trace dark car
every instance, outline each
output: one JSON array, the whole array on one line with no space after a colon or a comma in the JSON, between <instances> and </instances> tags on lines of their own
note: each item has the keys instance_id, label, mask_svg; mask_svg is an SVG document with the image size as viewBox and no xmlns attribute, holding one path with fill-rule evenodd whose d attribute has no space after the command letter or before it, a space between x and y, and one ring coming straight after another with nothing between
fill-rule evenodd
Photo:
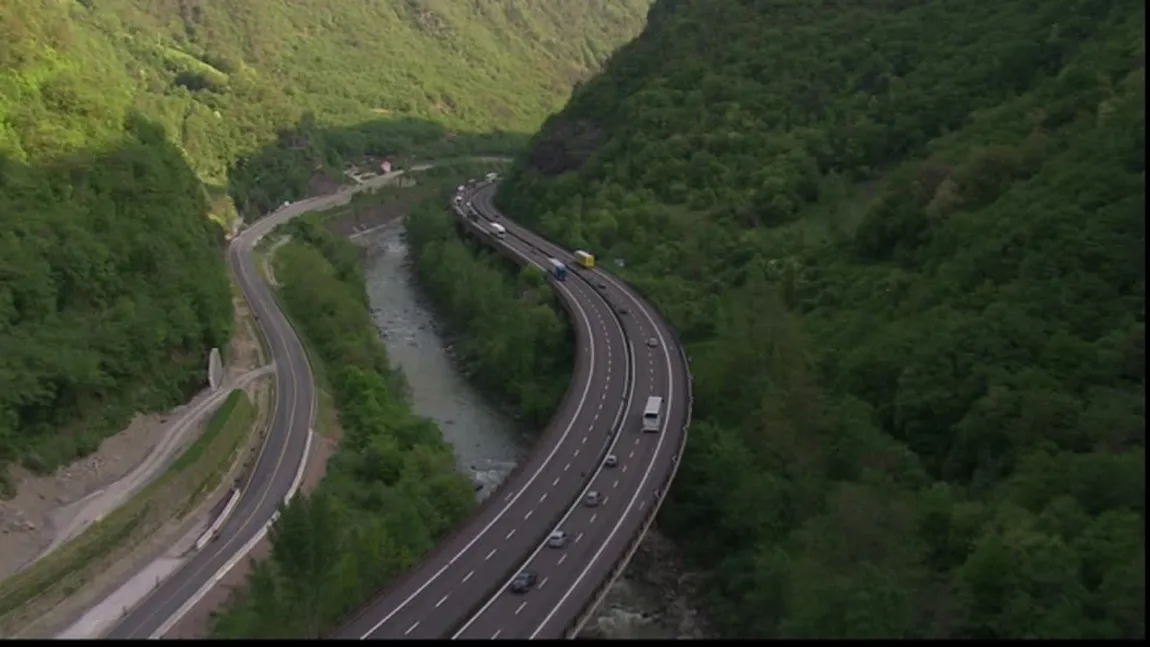
<instances>
[{"instance_id":1,"label":"dark car","mask_svg":"<svg viewBox=\"0 0 1150 647\"><path fill-rule=\"evenodd\" d=\"M587 507L598 507L602 501L602 495L597 491L589 491L585 497L584 504Z\"/></svg>"},{"instance_id":2,"label":"dark car","mask_svg":"<svg viewBox=\"0 0 1150 647\"><path fill-rule=\"evenodd\" d=\"M510 586L511 593L522 594L531 590L537 582L537 576L534 572L528 571L520 571L513 579Z\"/></svg>"}]
</instances>

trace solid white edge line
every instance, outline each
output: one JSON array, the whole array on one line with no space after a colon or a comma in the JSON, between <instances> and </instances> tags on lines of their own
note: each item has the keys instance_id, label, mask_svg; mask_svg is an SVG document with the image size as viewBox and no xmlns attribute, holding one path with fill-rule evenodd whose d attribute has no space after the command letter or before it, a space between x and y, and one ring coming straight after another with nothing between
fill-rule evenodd
<instances>
[{"instance_id":1,"label":"solid white edge line","mask_svg":"<svg viewBox=\"0 0 1150 647\"><path fill-rule=\"evenodd\" d=\"M577 408L565 430L543 462L527 482L487 525L478 533L454 556L402 602L393 609L359 637L366 639L401 611L441 576L476 544L514 505L523 494L528 491L537 478L544 472L570 433L584 406L591 387L592 379L587 379ZM556 283L557 288L565 292L575 305L590 335L590 356L589 375L594 375L595 355L595 337L587 314L570 289L563 285ZM518 250L508 245L507 247L518 253L541 269L545 268Z\"/></svg>"},{"instance_id":2,"label":"solid white edge line","mask_svg":"<svg viewBox=\"0 0 1150 647\"><path fill-rule=\"evenodd\" d=\"M150 635L149 639L160 639L178 623L205 596L267 535L279 515L278 511L271 516L266 524L192 596L154 632ZM292 498L300 486L309 456L314 433L310 429L306 439L300 467L285 499L285 503Z\"/></svg>"}]
</instances>

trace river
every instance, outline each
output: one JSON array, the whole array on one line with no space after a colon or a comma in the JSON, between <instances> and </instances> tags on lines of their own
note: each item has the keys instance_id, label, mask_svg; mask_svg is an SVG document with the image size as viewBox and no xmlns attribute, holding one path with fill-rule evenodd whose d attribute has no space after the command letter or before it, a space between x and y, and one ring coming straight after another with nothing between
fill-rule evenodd
<instances>
[{"instance_id":1,"label":"river","mask_svg":"<svg viewBox=\"0 0 1150 647\"><path fill-rule=\"evenodd\" d=\"M453 361L450 347L438 331L433 312L419 291L408 263L407 247L402 236L402 224L397 222L358 237L356 242L367 249L365 268L366 289L374 320L386 345L392 362L403 370L411 389L412 403L415 411L436 421L454 448L460 470L470 475L483 488L478 491L480 499L491 493L529 450L530 437L509 415L492 405L466 380ZM609 594L596 617L583 629L588 638L670 638L685 637L664 619L673 615L663 593L625 573Z\"/></svg>"}]
</instances>

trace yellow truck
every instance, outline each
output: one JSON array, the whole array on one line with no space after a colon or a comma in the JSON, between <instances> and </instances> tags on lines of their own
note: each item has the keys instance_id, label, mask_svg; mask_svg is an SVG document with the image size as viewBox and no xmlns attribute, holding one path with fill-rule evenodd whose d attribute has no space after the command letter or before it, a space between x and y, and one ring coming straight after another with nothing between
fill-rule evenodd
<instances>
[{"instance_id":1,"label":"yellow truck","mask_svg":"<svg viewBox=\"0 0 1150 647\"><path fill-rule=\"evenodd\" d=\"M585 268L590 269L595 266L595 259L593 255L581 250L574 251L574 256L578 263Z\"/></svg>"}]
</instances>

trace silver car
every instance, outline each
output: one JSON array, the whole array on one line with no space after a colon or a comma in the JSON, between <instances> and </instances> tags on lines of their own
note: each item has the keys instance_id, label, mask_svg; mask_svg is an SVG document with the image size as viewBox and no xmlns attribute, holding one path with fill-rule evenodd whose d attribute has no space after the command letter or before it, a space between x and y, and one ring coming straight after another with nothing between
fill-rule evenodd
<instances>
[{"instance_id":1,"label":"silver car","mask_svg":"<svg viewBox=\"0 0 1150 647\"><path fill-rule=\"evenodd\" d=\"M547 546L551 548L562 548L567 544L568 536L566 532L560 530L556 530L551 533L547 541Z\"/></svg>"},{"instance_id":2,"label":"silver car","mask_svg":"<svg viewBox=\"0 0 1150 647\"><path fill-rule=\"evenodd\" d=\"M597 491L592 491L587 493L584 501L585 507L598 507L602 501L602 495Z\"/></svg>"}]
</instances>

